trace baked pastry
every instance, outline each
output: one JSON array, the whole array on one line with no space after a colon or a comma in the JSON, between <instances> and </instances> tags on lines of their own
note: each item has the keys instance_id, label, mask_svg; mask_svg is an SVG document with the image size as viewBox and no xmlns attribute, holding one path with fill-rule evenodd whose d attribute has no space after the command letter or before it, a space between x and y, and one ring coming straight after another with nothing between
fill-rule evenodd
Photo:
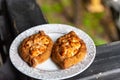
<instances>
[{"instance_id":1,"label":"baked pastry","mask_svg":"<svg viewBox=\"0 0 120 80\"><path fill-rule=\"evenodd\" d=\"M35 34L32 35L24 39L21 44L19 48L19 52L22 59L30 65L30 66L35 67L39 64L43 62L49 58L50 57L53 44L53 42L49 36L44 33L44 31L39 31L39 33Z\"/></svg>"},{"instance_id":2,"label":"baked pastry","mask_svg":"<svg viewBox=\"0 0 120 80\"><path fill-rule=\"evenodd\" d=\"M53 46L52 52L51 55L52 60L62 68L64 68L62 69L68 68L74 65L83 60L86 54L86 46L83 40L79 38L75 32L73 31L69 32L69 33L62 36L57 39Z\"/></svg>"}]
</instances>

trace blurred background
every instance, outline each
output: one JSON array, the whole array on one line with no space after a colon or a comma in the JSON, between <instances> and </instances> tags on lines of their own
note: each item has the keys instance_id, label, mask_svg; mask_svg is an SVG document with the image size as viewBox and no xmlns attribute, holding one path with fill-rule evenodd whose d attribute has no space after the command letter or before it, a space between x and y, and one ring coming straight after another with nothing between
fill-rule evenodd
<instances>
[{"instance_id":1,"label":"blurred background","mask_svg":"<svg viewBox=\"0 0 120 80\"><path fill-rule=\"evenodd\" d=\"M118 0L86 0L36 0L38 4L41 8L44 15L50 24L51 23L59 23L71 25L76 27L84 31L94 40L95 44L96 45L100 45L108 43L119 40L120 38L119 30L117 25L115 21L117 17L118 19L119 13L116 12L113 6L112 7L109 5L113 5L110 2L113 1L112 3L116 3ZM108 2L106 1L110 1Z\"/></svg>"}]
</instances>

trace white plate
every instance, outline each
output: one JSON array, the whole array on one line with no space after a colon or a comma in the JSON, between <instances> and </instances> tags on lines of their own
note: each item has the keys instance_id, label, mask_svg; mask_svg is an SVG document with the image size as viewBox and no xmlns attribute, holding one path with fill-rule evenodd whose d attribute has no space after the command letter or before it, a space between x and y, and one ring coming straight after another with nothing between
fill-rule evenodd
<instances>
[{"instance_id":1,"label":"white plate","mask_svg":"<svg viewBox=\"0 0 120 80\"><path fill-rule=\"evenodd\" d=\"M43 24L45 25L41 25L33 27L23 32L16 37L12 43L10 47L10 59L12 63L20 72L24 73L24 74L37 79L63 79L67 78L72 77L82 72L90 66L90 65L93 61L95 57L96 52L96 48L93 41L86 33L81 30L71 26L62 24ZM80 38L83 39L86 44L87 48L87 54L84 60L76 65L73 66L67 69L59 69L50 58L46 61L44 63L40 64L35 68L33 68L27 65L27 63L22 60L18 53L18 47L23 39L31 35L40 32L38 31L42 30L51 37L53 41L54 41L59 37L71 31L75 31Z\"/></svg>"}]
</instances>

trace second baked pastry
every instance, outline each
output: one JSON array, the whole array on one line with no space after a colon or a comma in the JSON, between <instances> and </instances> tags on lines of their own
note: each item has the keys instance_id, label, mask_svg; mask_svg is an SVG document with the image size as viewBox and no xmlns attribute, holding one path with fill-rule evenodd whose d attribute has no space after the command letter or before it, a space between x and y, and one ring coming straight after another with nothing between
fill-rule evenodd
<instances>
[{"instance_id":1,"label":"second baked pastry","mask_svg":"<svg viewBox=\"0 0 120 80\"><path fill-rule=\"evenodd\" d=\"M51 56L52 60L62 68L64 68L62 69L68 68L74 65L83 60L86 54L86 46L83 40L79 38L75 32L73 31L69 32L69 33L62 36L55 41L57 42L55 42L53 47Z\"/></svg>"}]
</instances>

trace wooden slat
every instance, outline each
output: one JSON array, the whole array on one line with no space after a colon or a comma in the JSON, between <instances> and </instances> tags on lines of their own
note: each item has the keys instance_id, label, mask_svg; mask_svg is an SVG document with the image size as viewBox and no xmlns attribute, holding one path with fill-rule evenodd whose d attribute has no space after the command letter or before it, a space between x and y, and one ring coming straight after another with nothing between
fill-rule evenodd
<instances>
[{"instance_id":1,"label":"wooden slat","mask_svg":"<svg viewBox=\"0 0 120 80\"><path fill-rule=\"evenodd\" d=\"M15 36L19 35L18 34L31 27L43 24L46 24L47 23L43 16L43 15L40 8L38 6L35 1L36 0L6 0L6 5L8 9L9 16L8 16L12 24L11 28L14 33Z\"/></svg>"},{"instance_id":2,"label":"wooden slat","mask_svg":"<svg viewBox=\"0 0 120 80\"><path fill-rule=\"evenodd\" d=\"M73 79L92 80L96 80L96 78L100 78L100 80L107 80L107 78L112 78L109 80L115 80L119 78L120 78L120 76L116 76L118 75L119 75L120 71L120 41L116 42L114 42L110 44L99 46L97 48L96 58L95 59L90 67L82 73L74 77L67 79L67 80L71 79L75 80ZM115 73L116 75L115 77L114 75Z\"/></svg>"},{"instance_id":3,"label":"wooden slat","mask_svg":"<svg viewBox=\"0 0 120 80\"><path fill-rule=\"evenodd\" d=\"M0 48L2 57L4 62L5 62L6 56L8 56L9 49L10 43L11 43L13 39L10 32L8 28L7 29L8 26L6 22L5 17L6 16L2 15L0 17L0 40L1 38L0 45L1 45Z\"/></svg>"},{"instance_id":4,"label":"wooden slat","mask_svg":"<svg viewBox=\"0 0 120 80\"><path fill-rule=\"evenodd\" d=\"M0 17L0 19L1 23L5 22L4 23L4 25L0 24L0 31L2 39L2 40L4 43L4 44L2 43L6 48L8 44L9 45L11 45L12 40L20 33L31 27L43 24L46 24L47 22L44 18L42 13L40 9L36 3L35 0L4 0L3 4L5 5L3 5L4 11L3 13L4 17L2 21ZM3 65L4 66L0 67L0 74L5 74L3 75L8 77L6 77L0 76L0 80L3 80L7 78L7 79L14 80L29 80L33 79L23 74L17 70L16 69L11 63L9 59L9 56L7 55L7 60ZM7 52L7 53L8 55L9 53L9 46L8 45ZM6 51L4 50L5 51L1 53L5 53ZM5 26L4 26L5 24L7 25ZM0 46L1 47L2 47L4 46Z\"/></svg>"}]
</instances>

